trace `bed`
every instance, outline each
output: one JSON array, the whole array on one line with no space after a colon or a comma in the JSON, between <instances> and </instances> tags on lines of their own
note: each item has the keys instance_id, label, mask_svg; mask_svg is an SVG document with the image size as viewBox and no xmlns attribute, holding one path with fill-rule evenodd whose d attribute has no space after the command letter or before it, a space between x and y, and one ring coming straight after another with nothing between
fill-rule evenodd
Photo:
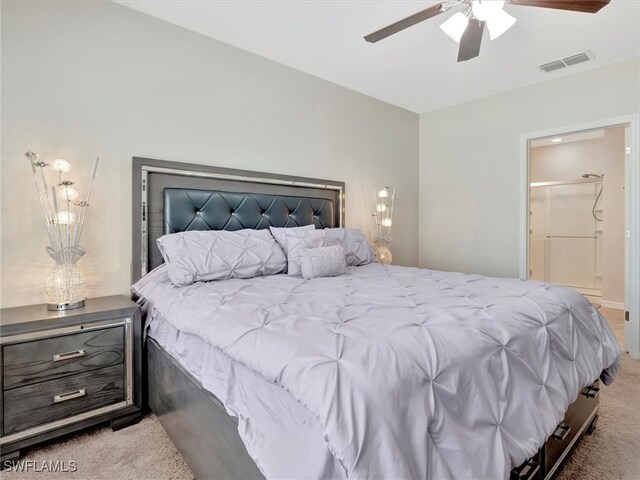
<instances>
[{"instance_id":1,"label":"bed","mask_svg":"<svg viewBox=\"0 0 640 480\"><path fill-rule=\"evenodd\" d=\"M312 224L321 229L344 225L344 183L134 158L133 278L147 314L147 402L198 478L550 478L581 436L594 428L598 409L599 379L610 384L620 366L620 349L604 318L580 295L571 289L530 282L377 264L350 268L347 276L307 280L285 275L197 283L187 287L175 287L168 281L155 240L164 234L190 230L289 227Z\"/></svg>"}]
</instances>

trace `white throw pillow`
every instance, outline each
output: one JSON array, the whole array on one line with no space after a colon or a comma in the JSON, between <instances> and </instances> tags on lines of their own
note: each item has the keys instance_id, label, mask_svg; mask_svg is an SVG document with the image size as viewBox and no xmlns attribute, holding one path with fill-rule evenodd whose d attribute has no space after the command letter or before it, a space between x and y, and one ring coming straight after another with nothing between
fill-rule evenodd
<instances>
[{"instance_id":1,"label":"white throw pillow","mask_svg":"<svg viewBox=\"0 0 640 480\"><path fill-rule=\"evenodd\" d=\"M299 255L301 250L307 248L314 248L321 247L323 243L325 234L323 230L316 230L311 224L310 228L305 227L285 228L270 228L276 240L285 252L287 259L287 273L290 275L301 275L301 267Z\"/></svg>"},{"instance_id":2,"label":"white throw pillow","mask_svg":"<svg viewBox=\"0 0 640 480\"><path fill-rule=\"evenodd\" d=\"M348 266L358 266L370 264L376 260L375 253L371 247L365 235L361 230L352 228L328 228L324 230L325 232L325 239L324 246L330 246L339 245L343 247L345 255L345 259Z\"/></svg>"},{"instance_id":3,"label":"white throw pillow","mask_svg":"<svg viewBox=\"0 0 640 480\"><path fill-rule=\"evenodd\" d=\"M175 286L186 286L198 281L206 281L231 278L250 278L258 276L276 274L285 271L287 263L284 253L268 230L259 230L248 229L235 231L190 231L164 235L156 241L168 268L169 277Z\"/></svg>"},{"instance_id":4,"label":"white throw pillow","mask_svg":"<svg viewBox=\"0 0 640 480\"><path fill-rule=\"evenodd\" d=\"M303 249L299 254L301 265L302 278L309 279L323 277L332 277L342 275L347 273L347 268L344 250L340 245L307 249Z\"/></svg>"}]
</instances>

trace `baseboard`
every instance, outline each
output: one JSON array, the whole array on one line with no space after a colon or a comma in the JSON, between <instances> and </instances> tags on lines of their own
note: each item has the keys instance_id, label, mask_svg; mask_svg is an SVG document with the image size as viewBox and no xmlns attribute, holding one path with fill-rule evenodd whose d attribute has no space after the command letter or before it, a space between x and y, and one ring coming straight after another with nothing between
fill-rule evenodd
<instances>
[{"instance_id":1,"label":"baseboard","mask_svg":"<svg viewBox=\"0 0 640 480\"><path fill-rule=\"evenodd\" d=\"M602 307L607 308L621 310L625 310L625 306L623 302L613 302L609 301L603 300L600 302Z\"/></svg>"},{"instance_id":2,"label":"baseboard","mask_svg":"<svg viewBox=\"0 0 640 480\"><path fill-rule=\"evenodd\" d=\"M601 296L583 295L586 299L590 301L592 304L600 306L602 301L602 300Z\"/></svg>"},{"instance_id":3,"label":"baseboard","mask_svg":"<svg viewBox=\"0 0 640 480\"><path fill-rule=\"evenodd\" d=\"M568 285L565 285L571 288L572 288L580 293L585 296L600 297L602 296L602 290L600 289L587 288Z\"/></svg>"}]
</instances>

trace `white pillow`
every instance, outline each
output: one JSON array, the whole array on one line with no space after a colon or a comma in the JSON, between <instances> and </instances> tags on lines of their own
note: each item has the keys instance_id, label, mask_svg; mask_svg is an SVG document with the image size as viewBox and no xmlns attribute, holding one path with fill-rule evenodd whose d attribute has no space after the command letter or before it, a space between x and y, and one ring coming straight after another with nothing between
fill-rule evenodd
<instances>
[{"instance_id":1,"label":"white pillow","mask_svg":"<svg viewBox=\"0 0 640 480\"><path fill-rule=\"evenodd\" d=\"M341 246L334 246L305 249L300 252L301 269L302 277L308 279L323 277L333 277L347 273L347 268L344 250Z\"/></svg>"},{"instance_id":2,"label":"white pillow","mask_svg":"<svg viewBox=\"0 0 640 480\"><path fill-rule=\"evenodd\" d=\"M251 278L256 276L276 274L285 271L287 263L284 253L268 230L259 230L248 229L235 231L190 231L164 235L156 241L168 268L169 277L175 286L186 286L198 281L206 281L231 278Z\"/></svg>"},{"instance_id":3,"label":"white pillow","mask_svg":"<svg viewBox=\"0 0 640 480\"><path fill-rule=\"evenodd\" d=\"M168 274L168 267L165 262L152 270L136 282L131 288L132 292L136 295L143 296L143 292L149 284L155 285L166 282L170 282L170 278Z\"/></svg>"},{"instance_id":4,"label":"white pillow","mask_svg":"<svg viewBox=\"0 0 640 480\"><path fill-rule=\"evenodd\" d=\"M305 227L285 228L270 228L277 242L285 252L287 259L287 273L290 275L301 275L301 266L299 256L301 249L322 247L325 235L324 230L316 230L311 224L310 228Z\"/></svg>"},{"instance_id":5,"label":"white pillow","mask_svg":"<svg viewBox=\"0 0 640 480\"><path fill-rule=\"evenodd\" d=\"M312 224L296 227L269 227L270 230L273 236L278 240L278 237L287 232L302 231L315 230L315 226Z\"/></svg>"},{"instance_id":6,"label":"white pillow","mask_svg":"<svg viewBox=\"0 0 640 480\"><path fill-rule=\"evenodd\" d=\"M345 254L345 259L348 266L358 266L370 264L376 260L376 256L365 235L361 230L352 228L328 228L324 230L325 232L325 239L324 246L330 246L339 245L343 247Z\"/></svg>"}]
</instances>

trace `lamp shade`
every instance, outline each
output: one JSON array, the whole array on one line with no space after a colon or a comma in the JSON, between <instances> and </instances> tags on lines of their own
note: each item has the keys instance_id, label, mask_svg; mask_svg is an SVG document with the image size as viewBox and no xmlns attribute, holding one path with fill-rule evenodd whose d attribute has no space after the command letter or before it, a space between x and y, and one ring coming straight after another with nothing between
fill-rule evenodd
<instances>
[{"instance_id":1,"label":"lamp shade","mask_svg":"<svg viewBox=\"0 0 640 480\"><path fill-rule=\"evenodd\" d=\"M67 160L60 158L55 160L54 160L51 165L52 169L57 172L60 173L66 173L70 171L71 169L71 165Z\"/></svg>"},{"instance_id":2,"label":"lamp shade","mask_svg":"<svg viewBox=\"0 0 640 480\"><path fill-rule=\"evenodd\" d=\"M457 43L460 43L461 38L463 34L467 27L469 19L466 15L461 12L458 12L452 16L440 26L444 33Z\"/></svg>"},{"instance_id":3,"label":"lamp shade","mask_svg":"<svg viewBox=\"0 0 640 480\"><path fill-rule=\"evenodd\" d=\"M65 201L75 201L78 199L79 195L78 191L72 187L67 185L62 185L58 187L58 191L60 200Z\"/></svg>"},{"instance_id":4,"label":"lamp shade","mask_svg":"<svg viewBox=\"0 0 640 480\"><path fill-rule=\"evenodd\" d=\"M71 225L75 220L75 216L72 212L65 210L60 210L57 214L57 220L59 225Z\"/></svg>"},{"instance_id":5,"label":"lamp shade","mask_svg":"<svg viewBox=\"0 0 640 480\"><path fill-rule=\"evenodd\" d=\"M512 26L516 23L516 18L510 15L504 10L499 10L492 14L492 15L486 22L489 33L490 39L493 40L497 38L505 32Z\"/></svg>"},{"instance_id":6,"label":"lamp shade","mask_svg":"<svg viewBox=\"0 0 640 480\"><path fill-rule=\"evenodd\" d=\"M500 11L503 9L505 2L504 0L472 0L472 11L475 18L481 21L487 21L489 20Z\"/></svg>"}]
</instances>

